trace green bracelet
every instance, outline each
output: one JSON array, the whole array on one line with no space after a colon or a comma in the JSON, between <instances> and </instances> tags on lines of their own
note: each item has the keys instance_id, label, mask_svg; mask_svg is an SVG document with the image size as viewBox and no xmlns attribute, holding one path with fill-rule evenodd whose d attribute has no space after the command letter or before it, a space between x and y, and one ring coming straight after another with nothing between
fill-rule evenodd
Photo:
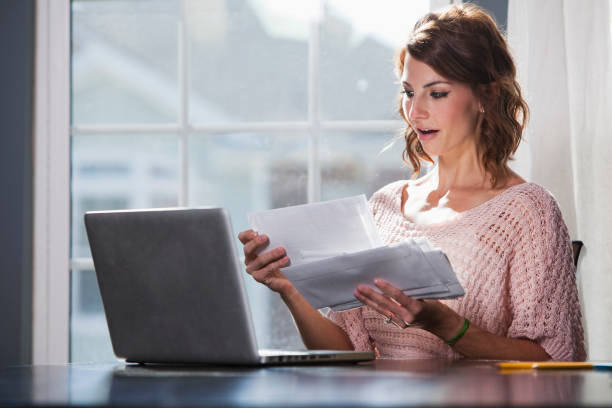
<instances>
[{"instance_id":1,"label":"green bracelet","mask_svg":"<svg viewBox=\"0 0 612 408\"><path fill-rule=\"evenodd\" d=\"M451 347L465 334L468 329L469 325L469 319L465 318L463 327L461 329L458 334L451 339L447 341L444 341L444 343L451 346Z\"/></svg>"}]
</instances>

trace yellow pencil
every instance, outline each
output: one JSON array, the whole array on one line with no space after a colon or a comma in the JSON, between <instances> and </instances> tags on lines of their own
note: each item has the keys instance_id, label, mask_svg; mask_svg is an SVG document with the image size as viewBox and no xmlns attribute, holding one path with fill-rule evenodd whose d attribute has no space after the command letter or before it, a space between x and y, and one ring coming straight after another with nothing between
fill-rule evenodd
<instances>
[{"instance_id":1,"label":"yellow pencil","mask_svg":"<svg viewBox=\"0 0 612 408\"><path fill-rule=\"evenodd\" d=\"M506 362L498 363L498 367L502 369L594 369L595 364L591 362L564 362L552 361L550 362Z\"/></svg>"}]
</instances>

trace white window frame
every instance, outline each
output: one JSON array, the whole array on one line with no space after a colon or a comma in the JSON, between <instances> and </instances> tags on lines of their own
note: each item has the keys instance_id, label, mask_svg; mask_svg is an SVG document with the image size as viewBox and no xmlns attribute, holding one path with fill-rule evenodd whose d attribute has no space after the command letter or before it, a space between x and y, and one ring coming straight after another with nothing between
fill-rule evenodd
<instances>
[{"instance_id":1,"label":"white window frame","mask_svg":"<svg viewBox=\"0 0 612 408\"><path fill-rule=\"evenodd\" d=\"M35 85L34 138L34 198L33 265L32 364L56 364L67 363L69 358L69 303L70 299L69 282L70 202L70 140L69 136L70 104L70 0L60 0L51 2L38 0L35 6Z\"/></svg>"},{"instance_id":2,"label":"white window frame","mask_svg":"<svg viewBox=\"0 0 612 408\"><path fill-rule=\"evenodd\" d=\"M405 125L399 120L376 120L322 121L319 117L320 80L319 63L319 32L320 18L314 18L310 25L308 52L308 116L306 121L191 124L189 120L188 65L185 18L185 0L182 1L178 40L178 54L179 113L178 124L82 125L70 127L70 5L70 0L61 0L50 2L37 0L36 5L36 28L35 147L34 272L33 339L33 364L53 364L69 362L70 317L70 270L78 271L94 268L91 258L70 258L70 135L97 134L177 134L179 138L179 206L188 206L188 173L189 133L214 134L240 132L286 132L300 131L308 133L308 202L320 201L321 171L318 152L320 134L328 131L343 132L395 132ZM432 8L451 3L454 0L431 0Z\"/></svg>"}]
</instances>

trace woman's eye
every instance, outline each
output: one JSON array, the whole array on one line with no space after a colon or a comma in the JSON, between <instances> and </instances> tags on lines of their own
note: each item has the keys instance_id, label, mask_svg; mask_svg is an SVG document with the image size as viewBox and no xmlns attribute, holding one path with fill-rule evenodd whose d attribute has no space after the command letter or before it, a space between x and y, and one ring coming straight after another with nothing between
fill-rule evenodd
<instances>
[{"instance_id":1,"label":"woman's eye","mask_svg":"<svg viewBox=\"0 0 612 408\"><path fill-rule=\"evenodd\" d=\"M408 98L410 98L414 96L414 92L412 91L407 90L403 90L402 93Z\"/></svg>"},{"instance_id":2,"label":"woman's eye","mask_svg":"<svg viewBox=\"0 0 612 408\"><path fill-rule=\"evenodd\" d=\"M430 94L432 97L437 99L442 98L447 96L449 92L437 92L433 91L435 92L431 92L431 94Z\"/></svg>"}]
</instances>

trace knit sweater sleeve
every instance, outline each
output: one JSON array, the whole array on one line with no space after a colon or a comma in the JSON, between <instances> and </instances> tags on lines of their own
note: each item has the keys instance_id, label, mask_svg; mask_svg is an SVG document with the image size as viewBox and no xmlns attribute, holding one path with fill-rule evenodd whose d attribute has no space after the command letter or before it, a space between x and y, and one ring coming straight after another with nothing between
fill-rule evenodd
<instances>
[{"instance_id":1,"label":"knit sweater sleeve","mask_svg":"<svg viewBox=\"0 0 612 408\"><path fill-rule=\"evenodd\" d=\"M509 298L512 321L507 333L508 338L527 338L539 344L550 356L553 360L584 360L586 356L584 346L580 307L577 292L571 246L568 231L556 201L546 190L542 189L534 194L527 194L519 204L520 214L514 221L518 227L515 251L509 270Z\"/></svg>"},{"instance_id":2,"label":"knit sweater sleeve","mask_svg":"<svg viewBox=\"0 0 612 408\"><path fill-rule=\"evenodd\" d=\"M348 336L353 346L356 351L369 351L374 350L373 342L370 338L364 324L362 316L362 307L348 310L339 312L330 311L326 317L338 325Z\"/></svg>"}]
</instances>

